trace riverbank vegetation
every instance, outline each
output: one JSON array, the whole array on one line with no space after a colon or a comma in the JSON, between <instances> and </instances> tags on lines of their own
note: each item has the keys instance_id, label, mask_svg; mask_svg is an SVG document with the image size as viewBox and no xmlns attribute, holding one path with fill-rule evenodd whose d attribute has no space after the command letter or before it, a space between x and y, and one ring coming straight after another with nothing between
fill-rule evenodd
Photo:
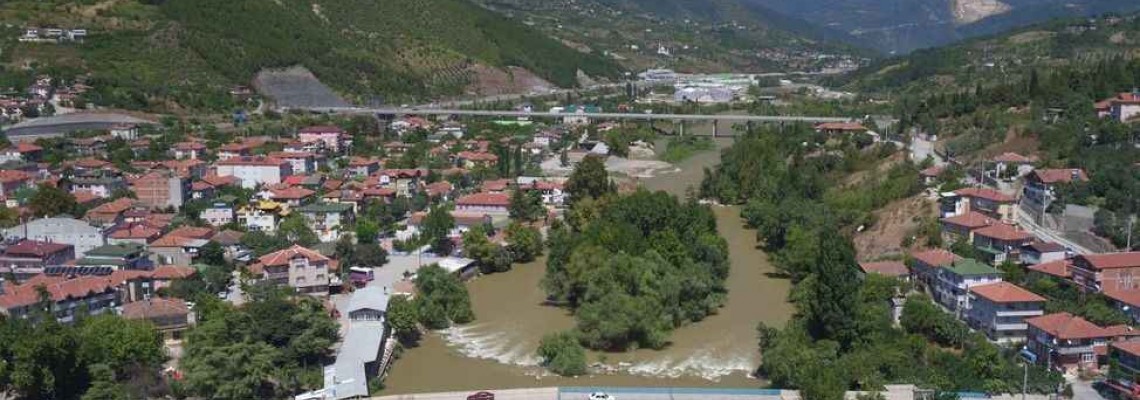
<instances>
[{"instance_id":1,"label":"riverbank vegetation","mask_svg":"<svg viewBox=\"0 0 1140 400\"><path fill-rule=\"evenodd\" d=\"M710 209L693 201L682 201L663 192L638 191L627 195L617 195L604 172L584 162L574 173L568 186L575 200L566 222L551 228L546 274L542 283L550 299L572 308L577 323L572 333L549 338L541 355L551 367L566 371L584 370L584 365L565 365L565 360L585 360L575 355L582 346L600 350L622 351L634 348L659 348L667 346L670 332L678 326L701 320L722 305L726 291L724 283L728 273L727 243L716 234L716 221Z\"/></svg>"},{"instance_id":2,"label":"riverbank vegetation","mask_svg":"<svg viewBox=\"0 0 1140 400\"><path fill-rule=\"evenodd\" d=\"M714 144L712 139L705 137L687 136L685 137L676 137L672 138L667 142L665 150L659 157L662 161L673 163L677 163L684 160L701 151L712 149Z\"/></svg>"},{"instance_id":3,"label":"riverbank vegetation","mask_svg":"<svg viewBox=\"0 0 1140 400\"><path fill-rule=\"evenodd\" d=\"M436 264L421 268L417 273L414 282L418 292L414 301L417 315L421 324L430 329L444 329L453 324L463 324L474 320L475 316L471 308L469 294L466 287L459 278Z\"/></svg>"},{"instance_id":4,"label":"riverbank vegetation","mask_svg":"<svg viewBox=\"0 0 1140 400\"><path fill-rule=\"evenodd\" d=\"M885 173L846 187L832 184L858 169L853 162L869 154L888 155L871 148L860 150L831 138L821 138L806 126L792 126L782 129L768 129L739 139L723 156L721 165L707 173L700 194L725 203L746 204L741 214L749 226L757 229L757 237L774 262L795 284L790 296L798 312L783 330L760 326L760 344L763 362L758 371L776 387L801 389L805 398L838 400L848 389L881 390L884 384L906 382L941 390L1010 391L1020 387L1020 369L1013 354L1004 353L978 335L953 334L942 338L943 332L968 332L960 322L943 320L923 306L922 299L916 299L902 329L893 326L889 303L902 289L897 281L871 276L860 279L850 235L858 225L874 224L871 211L890 201L920 192L917 167L904 160ZM1034 368L1032 390L1040 392L1055 389L1060 377Z\"/></svg>"}]
</instances>

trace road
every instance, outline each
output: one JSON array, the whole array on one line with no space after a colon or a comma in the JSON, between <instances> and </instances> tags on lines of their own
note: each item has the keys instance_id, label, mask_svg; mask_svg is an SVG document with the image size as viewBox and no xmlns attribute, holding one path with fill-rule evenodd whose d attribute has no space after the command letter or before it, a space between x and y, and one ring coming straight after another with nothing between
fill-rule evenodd
<instances>
[{"instance_id":1,"label":"road","mask_svg":"<svg viewBox=\"0 0 1140 400\"><path fill-rule=\"evenodd\" d=\"M654 120L679 121L720 121L743 122L848 122L853 119L842 117L791 116L732 115L728 114L657 114L635 113L590 113L583 116L599 119ZM450 115L504 117L558 118L577 115L573 114L542 112L532 112L508 110L469 110L413 107L409 108L373 108L352 107L348 108L311 108L310 111L337 114L374 114L397 115Z\"/></svg>"},{"instance_id":2,"label":"road","mask_svg":"<svg viewBox=\"0 0 1140 400\"><path fill-rule=\"evenodd\" d=\"M1073 399L1082 400L1106 400L1102 395L1093 388L1091 382L1084 381L1066 374L1065 381L1071 385L1073 392Z\"/></svg>"},{"instance_id":3,"label":"road","mask_svg":"<svg viewBox=\"0 0 1140 400\"><path fill-rule=\"evenodd\" d=\"M1016 219L1019 225L1035 236L1042 239L1058 243L1070 249L1078 254L1091 254L1096 253L1087 248L1063 237L1061 233L1038 225L1032 216L1025 212L1020 203L1016 207Z\"/></svg>"},{"instance_id":4,"label":"road","mask_svg":"<svg viewBox=\"0 0 1140 400\"><path fill-rule=\"evenodd\" d=\"M61 136L71 132L83 130L106 130L118 124L126 123L139 125L148 124L155 124L155 122L141 119L126 115L110 113L106 114L96 113L72 113L63 115L33 119L19 123L5 129L4 134L12 141L30 141L40 138Z\"/></svg>"},{"instance_id":5,"label":"road","mask_svg":"<svg viewBox=\"0 0 1140 400\"><path fill-rule=\"evenodd\" d=\"M941 166L945 164L945 162L934 150L934 146L933 142L922 139L916 135L912 140L910 144L911 156L912 161L916 163L920 163L928 157L932 157L935 166Z\"/></svg>"}]
</instances>

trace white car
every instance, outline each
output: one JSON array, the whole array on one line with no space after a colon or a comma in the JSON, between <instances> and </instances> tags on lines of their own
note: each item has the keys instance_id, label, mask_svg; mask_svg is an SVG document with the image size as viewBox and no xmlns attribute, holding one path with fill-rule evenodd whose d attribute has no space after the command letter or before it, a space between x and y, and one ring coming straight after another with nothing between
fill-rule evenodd
<instances>
[{"instance_id":1,"label":"white car","mask_svg":"<svg viewBox=\"0 0 1140 400\"><path fill-rule=\"evenodd\" d=\"M616 400L616 397L615 397L603 392L594 392L589 395L589 400Z\"/></svg>"}]
</instances>

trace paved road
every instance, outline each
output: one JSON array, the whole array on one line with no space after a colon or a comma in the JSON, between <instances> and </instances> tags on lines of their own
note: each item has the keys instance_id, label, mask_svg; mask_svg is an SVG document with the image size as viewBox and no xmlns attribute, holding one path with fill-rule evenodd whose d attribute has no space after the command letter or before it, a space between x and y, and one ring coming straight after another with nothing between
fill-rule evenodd
<instances>
[{"instance_id":1,"label":"paved road","mask_svg":"<svg viewBox=\"0 0 1140 400\"><path fill-rule=\"evenodd\" d=\"M933 142L928 141L916 136L911 141L910 146L912 161L920 164L928 156L933 158L935 166L941 166L945 164L945 162L934 150L934 146Z\"/></svg>"},{"instance_id":2,"label":"paved road","mask_svg":"<svg viewBox=\"0 0 1140 400\"><path fill-rule=\"evenodd\" d=\"M558 388L549 388L498 390L493 391L495 400L558 400ZM446 392L372 397L375 400L464 400L476 391L468 391L464 392Z\"/></svg>"},{"instance_id":3,"label":"paved road","mask_svg":"<svg viewBox=\"0 0 1140 400\"><path fill-rule=\"evenodd\" d=\"M624 119L628 120L705 121L758 122L849 122L852 118L836 117L798 116L771 116L749 115L715 114L656 114L634 113L589 113L585 117L600 119ZM508 110L470 110L427 108L374 108L352 107L350 108L313 108L309 111L339 114L377 114L400 115L454 115L504 117L559 118L576 115L572 114L541 112L531 112Z\"/></svg>"},{"instance_id":4,"label":"paved road","mask_svg":"<svg viewBox=\"0 0 1140 400\"><path fill-rule=\"evenodd\" d=\"M1038 225L1032 216L1025 211L1019 203L1016 207L1016 219L1019 225L1034 235L1039 238L1058 243L1066 247L1079 254L1094 254L1095 252L1077 243L1067 239L1059 232Z\"/></svg>"},{"instance_id":5,"label":"paved road","mask_svg":"<svg viewBox=\"0 0 1140 400\"><path fill-rule=\"evenodd\" d=\"M1102 395L1093 388L1091 382L1082 381L1067 374L1065 377L1066 382L1070 384L1073 390L1073 399L1080 400L1106 400Z\"/></svg>"},{"instance_id":6,"label":"paved road","mask_svg":"<svg viewBox=\"0 0 1140 400\"><path fill-rule=\"evenodd\" d=\"M106 130L117 124L126 123L141 125L146 124L154 124L154 122L145 120L122 114L106 113L72 113L63 115L33 119L11 126L4 130L5 135L11 140L15 141L24 140L33 140L37 138L59 136L72 132L82 130Z\"/></svg>"}]
</instances>

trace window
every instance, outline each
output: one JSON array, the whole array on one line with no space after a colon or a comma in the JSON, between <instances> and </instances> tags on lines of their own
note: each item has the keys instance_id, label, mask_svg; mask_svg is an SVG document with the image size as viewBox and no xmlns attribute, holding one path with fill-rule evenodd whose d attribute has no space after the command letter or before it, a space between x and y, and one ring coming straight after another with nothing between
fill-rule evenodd
<instances>
[{"instance_id":1,"label":"window","mask_svg":"<svg viewBox=\"0 0 1140 400\"><path fill-rule=\"evenodd\" d=\"M1095 360L1095 354L1091 353L1086 353L1081 355L1081 359L1082 363L1093 363Z\"/></svg>"}]
</instances>

